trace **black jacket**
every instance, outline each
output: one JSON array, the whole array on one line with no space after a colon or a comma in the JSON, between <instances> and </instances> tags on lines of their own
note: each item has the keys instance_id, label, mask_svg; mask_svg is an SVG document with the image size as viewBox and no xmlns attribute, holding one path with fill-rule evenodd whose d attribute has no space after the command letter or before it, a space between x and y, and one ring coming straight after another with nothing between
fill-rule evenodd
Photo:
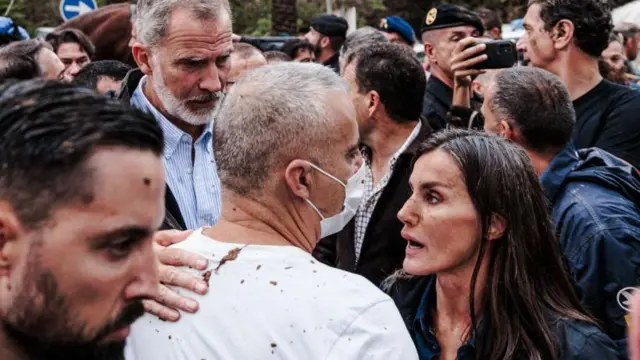
<instances>
[{"instance_id":1,"label":"black jacket","mask_svg":"<svg viewBox=\"0 0 640 360\"><path fill-rule=\"evenodd\" d=\"M427 120L433 131L438 131L446 128L452 114L448 114L451 110L453 98L453 89L448 86L436 76L431 76L427 82L424 99L422 116ZM483 100L474 94L471 100L472 110L478 110L482 105ZM476 124L476 126L469 127L482 130L482 124ZM466 128L469 119L463 121ZM467 116L471 117L473 112L470 112ZM459 116L459 114L453 114L453 116Z\"/></svg>"},{"instance_id":2,"label":"black jacket","mask_svg":"<svg viewBox=\"0 0 640 360\"><path fill-rule=\"evenodd\" d=\"M177 202L168 185L166 186L165 201L165 217L160 230L176 229L177 230L186 230L186 226ZM129 103L133 94L144 75L139 69L134 69L127 74L122 83L122 87L118 96L119 99L124 102Z\"/></svg>"},{"instance_id":3,"label":"black jacket","mask_svg":"<svg viewBox=\"0 0 640 360\"><path fill-rule=\"evenodd\" d=\"M323 65L328 67L332 69L338 74L340 74L339 59L339 53L335 53L330 59L326 61Z\"/></svg>"},{"instance_id":4,"label":"black jacket","mask_svg":"<svg viewBox=\"0 0 640 360\"><path fill-rule=\"evenodd\" d=\"M421 129L415 140L397 160L393 173L387 185L382 192L374 210L366 230L360 255L357 265L355 259L355 220L353 220L339 233L320 240L313 253L318 260L330 266L362 275L377 286L397 269L401 268L405 255L406 241L400 235L403 225L397 218L398 213L411 194L409 183L412 161L420 145L432 132L426 121L422 121Z\"/></svg>"}]
</instances>

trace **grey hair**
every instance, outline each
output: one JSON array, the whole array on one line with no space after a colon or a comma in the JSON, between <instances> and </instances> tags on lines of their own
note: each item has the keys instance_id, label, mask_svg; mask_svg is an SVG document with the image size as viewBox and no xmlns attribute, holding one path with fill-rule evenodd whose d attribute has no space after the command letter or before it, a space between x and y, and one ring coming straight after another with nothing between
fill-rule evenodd
<instances>
[{"instance_id":1,"label":"grey hair","mask_svg":"<svg viewBox=\"0 0 640 360\"><path fill-rule=\"evenodd\" d=\"M381 31L369 26L365 26L348 35L340 50L340 59L341 69L343 64L346 65L353 61L355 51L360 47L375 43L385 43L389 41L385 35Z\"/></svg>"},{"instance_id":2,"label":"grey hair","mask_svg":"<svg viewBox=\"0 0 640 360\"><path fill-rule=\"evenodd\" d=\"M571 139L576 116L573 104L568 91L560 79L552 73L542 69L531 67L516 67L503 70L496 74L490 87L493 94L492 100L488 105L495 115L498 121L507 121L520 131L523 147L542 153L554 153L566 146Z\"/></svg>"},{"instance_id":3,"label":"grey hair","mask_svg":"<svg viewBox=\"0 0 640 360\"><path fill-rule=\"evenodd\" d=\"M177 8L184 8L190 10L198 20L209 19L217 19L221 14L221 12L226 12L231 19L230 7L228 0L138 0L136 8L135 25L137 40L148 46L153 46L163 39L166 33L172 11Z\"/></svg>"},{"instance_id":4,"label":"grey hair","mask_svg":"<svg viewBox=\"0 0 640 360\"><path fill-rule=\"evenodd\" d=\"M306 159L322 166L322 154L326 152L326 147L331 138L336 136L336 120L332 115L331 100L338 96L348 97L348 85L333 71L321 65L287 62L258 68L247 73L234 85L225 98L214 122L214 152L219 176L224 189L245 197L258 197L266 186L269 177L275 169L282 167L295 158Z\"/></svg>"}]
</instances>

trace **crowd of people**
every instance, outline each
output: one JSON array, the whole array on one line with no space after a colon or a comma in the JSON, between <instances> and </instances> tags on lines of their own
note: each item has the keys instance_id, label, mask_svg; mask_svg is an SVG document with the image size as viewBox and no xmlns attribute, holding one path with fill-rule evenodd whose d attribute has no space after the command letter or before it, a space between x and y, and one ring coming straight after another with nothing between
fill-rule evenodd
<instances>
[{"instance_id":1,"label":"crowd of people","mask_svg":"<svg viewBox=\"0 0 640 360\"><path fill-rule=\"evenodd\" d=\"M227 0L137 0L125 39L136 68L115 58L95 60L98 52L109 53L81 29L64 26L41 39L27 39L17 26L0 47L0 360L16 360L385 359L475 359L640 360L640 279L640 121L640 97L632 63L637 55L640 29L627 23L614 29L608 7L599 0L530 0L524 20L525 35L512 48L520 50L520 60L513 68L483 69L489 40L500 40L501 20L495 11L442 4L427 11L419 33L401 17L390 16L348 34L348 21L334 15L319 15L302 35L266 52L232 31L232 12ZM424 44L425 61L419 60L413 47Z\"/></svg>"}]
</instances>

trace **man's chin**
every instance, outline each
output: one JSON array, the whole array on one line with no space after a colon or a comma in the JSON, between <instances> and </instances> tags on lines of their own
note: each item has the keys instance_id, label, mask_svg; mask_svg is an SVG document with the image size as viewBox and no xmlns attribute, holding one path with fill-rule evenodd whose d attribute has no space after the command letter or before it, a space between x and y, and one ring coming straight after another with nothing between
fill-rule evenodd
<instances>
[{"instance_id":1,"label":"man's chin","mask_svg":"<svg viewBox=\"0 0 640 360\"><path fill-rule=\"evenodd\" d=\"M200 126L209 124L213 120L215 113L215 109L199 110L194 111L190 109L185 109L188 111L181 111L178 117L183 121L191 125Z\"/></svg>"}]
</instances>

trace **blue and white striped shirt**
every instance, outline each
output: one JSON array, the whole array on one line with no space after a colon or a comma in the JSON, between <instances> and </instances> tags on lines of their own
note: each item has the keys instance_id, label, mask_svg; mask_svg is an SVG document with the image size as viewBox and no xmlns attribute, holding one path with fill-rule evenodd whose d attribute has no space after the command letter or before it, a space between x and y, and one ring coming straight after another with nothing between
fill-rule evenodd
<instances>
[{"instance_id":1,"label":"blue and white striped shirt","mask_svg":"<svg viewBox=\"0 0 640 360\"><path fill-rule=\"evenodd\" d=\"M141 81L131 97L132 106L147 112L155 117L162 129L165 137L164 152L164 160L166 172L166 181L178 204L187 228L192 230L205 226L214 225L221 216L221 184L218 175L212 147L212 122L193 145L195 152L195 160L192 162L192 139L190 135L181 130L172 123L149 102L142 89L146 79L146 75Z\"/></svg>"}]
</instances>

